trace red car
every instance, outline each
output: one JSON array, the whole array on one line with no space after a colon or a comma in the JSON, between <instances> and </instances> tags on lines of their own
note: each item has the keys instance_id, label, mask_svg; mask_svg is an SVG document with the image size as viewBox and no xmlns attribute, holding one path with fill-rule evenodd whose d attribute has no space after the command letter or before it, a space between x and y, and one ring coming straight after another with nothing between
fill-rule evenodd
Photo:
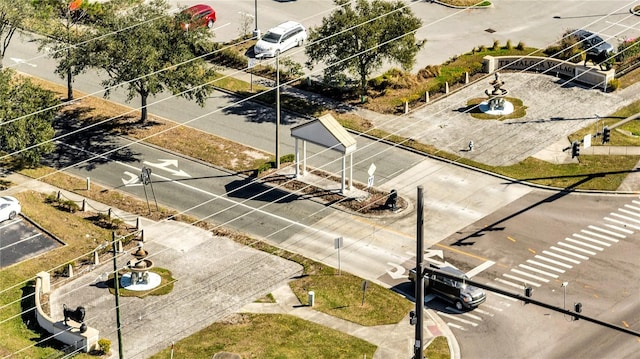
<instances>
[{"instance_id":1,"label":"red car","mask_svg":"<svg viewBox=\"0 0 640 359\"><path fill-rule=\"evenodd\" d=\"M216 20L216 12L211 6L202 4L198 4L190 7L182 11L181 14L185 15L187 19L191 19L186 22L181 23L182 30L188 31L189 28L194 28L205 27L212 28Z\"/></svg>"}]
</instances>

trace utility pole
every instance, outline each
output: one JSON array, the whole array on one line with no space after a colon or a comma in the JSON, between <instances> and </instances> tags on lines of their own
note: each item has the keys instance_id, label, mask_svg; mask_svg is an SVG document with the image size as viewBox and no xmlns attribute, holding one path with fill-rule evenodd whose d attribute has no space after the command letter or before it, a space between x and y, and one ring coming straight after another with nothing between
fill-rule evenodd
<instances>
[{"instance_id":1,"label":"utility pole","mask_svg":"<svg viewBox=\"0 0 640 359\"><path fill-rule=\"evenodd\" d=\"M118 343L119 359L124 359L123 348L122 336L121 327L121 321L119 299L119 280L117 262L117 257L116 236L115 232L112 232L113 259L114 279L115 296L116 310L116 315L117 331Z\"/></svg>"},{"instance_id":2,"label":"utility pole","mask_svg":"<svg viewBox=\"0 0 640 359\"><path fill-rule=\"evenodd\" d=\"M276 140L275 165L276 169L280 169L280 149L279 132L281 112L280 109L280 90L279 67L279 52L280 51L276 50L276 135L275 142Z\"/></svg>"},{"instance_id":3,"label":"utility pole","mask_svg":"<svg viewBox=\"0 0 640 359\"><path fill-rule=\"evenodd\" d=\"M415 312L416 316L415 332L414 359L423 359L423 322L424 300L424 275L422 267L423 263L423 240L424 226L423 201L423 188L420 184L417 189L417 231L416 238L417 242L416 259L415 295L415 300L416 308Z\"/></svg>"}]
</instances>

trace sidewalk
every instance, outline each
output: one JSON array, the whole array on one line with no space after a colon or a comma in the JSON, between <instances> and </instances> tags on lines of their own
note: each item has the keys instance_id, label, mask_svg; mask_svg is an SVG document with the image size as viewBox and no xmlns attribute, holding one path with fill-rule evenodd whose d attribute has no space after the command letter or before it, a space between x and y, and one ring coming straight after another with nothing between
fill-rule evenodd
<instances>
[{"instance_id":1,"label":"sidewalk","mask_svg":"<svg viewBox=\"0 0 640 359\"><path fill-rule=\"evenodd\" d=\"M346 333L377 345L378 348L373 357L374 359L409 358L413 355L413 348L415 341L415 327L410 325L408 315L397 324L389 325L366 327L316 311L309 307L301 304L288 285L284 285L272 292L277 303L250 303L242 308L241 312L253 313L288 314ZM448 328L440 318L431 311L427 309L424 323L423 338L426 347L436 336L444 335L439 328ZM457 345L453 336L448 337L450 347ZM459 349L455 350L459 353Z\"/></svg>"}]
</instances>

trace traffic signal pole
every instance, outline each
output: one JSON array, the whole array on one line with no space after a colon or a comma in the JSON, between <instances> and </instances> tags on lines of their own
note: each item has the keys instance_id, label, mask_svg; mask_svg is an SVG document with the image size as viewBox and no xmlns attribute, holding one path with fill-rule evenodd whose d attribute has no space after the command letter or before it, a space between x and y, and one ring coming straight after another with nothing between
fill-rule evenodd
<instances>
[{"instance_id":1,"label":"traffic signal pole","mask_svg":"<svg viewBox=\"0 0 640 359\"><path fill-rule=\"evenodd\" d=\"M416 307L415 312L416 317L415 330L415 336L414 355L413 359L423 359L423 323L424 301L424 276L422 267L423 263L423 235L424 231L423 227L424 223L423 212L423 187L418 185L417 192L417 231L416 238L417 242L416 257L415 297L415 303Z\"/></svg>"}]
</instances>

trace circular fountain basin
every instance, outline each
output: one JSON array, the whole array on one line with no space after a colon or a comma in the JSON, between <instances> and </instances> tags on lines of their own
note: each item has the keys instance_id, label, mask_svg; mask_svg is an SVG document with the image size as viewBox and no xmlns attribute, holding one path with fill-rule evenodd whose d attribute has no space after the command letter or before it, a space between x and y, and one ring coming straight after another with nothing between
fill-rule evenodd
<instances>
[{"instance_id":1,"label":"circular fountain basin","mask_svg":"<svg viewBox=\"0 0 640 359\"><path fill-rule=\"evenodd\" d=\"M146 281L140 281L136 283L132 283L132 273L130 272L123 275L120 279L120 283L121 287L128 290L137 291L145 291L150 290L157 287L161 284L161 279L160 275L152 272L148 272L148 276Z\"/></svg>"},{"instance_id":2,"label":"circular fountain basin","mask_svg":"<svg viewBox=\"0 0 640 359\"><path fill-rule=\"evenodd\" d=\"M514 109L514 108L513 104L508 101L505 100L502 108L498 109L490 110L488 101L484 101L479 104L479 109L484 113L491 115L507 115L513 113Z\"/></svg>"}]
</instances>

